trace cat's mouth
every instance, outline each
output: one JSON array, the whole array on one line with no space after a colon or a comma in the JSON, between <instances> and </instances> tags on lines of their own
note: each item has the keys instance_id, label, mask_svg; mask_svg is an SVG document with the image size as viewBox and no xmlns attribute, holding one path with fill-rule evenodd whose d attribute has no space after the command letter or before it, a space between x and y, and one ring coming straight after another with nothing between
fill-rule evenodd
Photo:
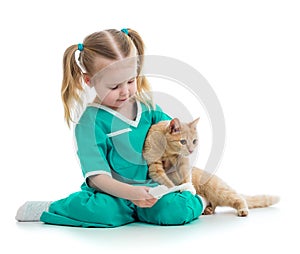
<instances>
[{"instance_id":1,"label":"cat's mouth","mask_svg":"<svg viewBox=\"0 0 300 254\"><path fill-rule=\"evenodd\" d=\"M193 150L185 150L181 153L185 156L188 156L192 154L193 152Z\"/></svg>"},{"instance_id":2,"label":"cat's mouth","mask_svg":"<svg viewBox=\"0 0 300 254\"><path fill-rule=\"evenodd\" d=\"M188 155L192 154L194 150L192 149L187 148L186 151Z\"/></svg>"}]
</instances>

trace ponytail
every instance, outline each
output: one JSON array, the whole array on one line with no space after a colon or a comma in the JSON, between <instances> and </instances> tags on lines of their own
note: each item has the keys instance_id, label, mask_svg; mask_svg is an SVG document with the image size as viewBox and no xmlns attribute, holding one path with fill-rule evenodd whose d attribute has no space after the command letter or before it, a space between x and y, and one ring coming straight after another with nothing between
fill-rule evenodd
<instances>
[{"instance_id":1,"label":"ponytail","mask_svg":"<svg viewBox=\"0 0 300 254\"><path fill-rule=\"evenodd\" d=\"M144 44L142 39L136 31L131 29L125 29L121 31L114 29L110 29L91 34L84 39L83 44L73 45L66 49L63 58L63 77L61 91L61 96L64 108L64 117L69 127L70 127L71 122L74 122L74 118L79 116L84 105L85 101L84 94L85 90L83 84L83 72L92 76L100 70L96 68L96 57L98 56L114 60L119 60L119 56L126 57L130 54L132 47L135 46L138 58L137 79L137 89L136 98L148 106L149 108L153 106L150 84L149 83L145 76L140 76L144 60ZM77 50L80 50L78 63L75 58L75 54ZM82 71L81 66L84 67Z\"/></svg>"},{"instance_id":2,"label":"ponytail","mask_svg":"<svg viewBox=\"0 0 300 254\"><path fill-rule=\"evenodd\" d=\"M127 35L130 37L137 50L137 54L139 59L138 69L137 84L137 99L138 99L147 105L153 108L153 100L151 91L151 87L149 82L145 76L140 76L141 71L144 61L144 47L145 49L144 43L141 37L136 31L131 29L127 29L128 33Z\"/></svg>"},{"instance_id":3,"label":"ponytail","mask_svg":"<svg viewBox=\"0 0 300 254\"><path fill-rule=\"evenodd\" d=\"M76 114L76 109L78 105L82 105L82 101L79 94L83 91L82 82L82 72L76 61L75 57L75 53L79 47L77 45L73 45L66 49L63 58L63 77L61 91L61 95L64 108L64 117L69 127L71 122L73 122L73 116L75 112Z\"/></svg>"}]
</instances>

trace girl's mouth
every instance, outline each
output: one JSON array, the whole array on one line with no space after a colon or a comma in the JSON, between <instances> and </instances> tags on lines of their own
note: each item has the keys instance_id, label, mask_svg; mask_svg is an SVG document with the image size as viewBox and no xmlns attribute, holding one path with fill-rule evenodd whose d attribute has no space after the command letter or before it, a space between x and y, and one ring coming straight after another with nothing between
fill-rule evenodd
<instances>
[{"instance_id":1,"label":"girl's mouth","mask_svg":"<svg viewBox=\"0 0 300 254\"><path fill-rule=\"evenodd\" d=\"M123 99L118 99L118 101L123 102L127 101L128 99L129 98L125 98Z\"/></svg>"}]
</instances>

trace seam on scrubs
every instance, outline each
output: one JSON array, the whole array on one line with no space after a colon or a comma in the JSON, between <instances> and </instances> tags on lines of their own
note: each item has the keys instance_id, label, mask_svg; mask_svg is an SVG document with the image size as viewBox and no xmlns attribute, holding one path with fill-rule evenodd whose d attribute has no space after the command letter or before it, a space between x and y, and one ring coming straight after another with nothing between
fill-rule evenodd
<instances>
[{"instance_id":1,"label":"seam on scrubs","mask_svg":"<svg viewBox=\"0 0 300 254\"><path fill-rule=\"evenodd\" d=\"M113 137L124 133L132 131L132 129L130 128L127 128L117 131L107 134L108 137Z\"/></svg>"},{"instance_id":2,"label":"seam on scrubs","mask_svg":"<svg viewBox=\"0 0 300 254\"><path fill-rule=\"evenodd\" d=\"M136 101L137 107L137 111L136 120L131 120L127 118L118 112L113 110L110 108L100 104L96 103L89 103L88 106L90 106L94 107L99 108L108 112L116 117L120 119L124 122L134 127L137 127L139 123L142 114L142 110L141 105L139 101Z\"/></svg>"},{"instance_id":3,"label":"seam on scrubs","mask_svg":"<svg viewBox=\"0 0 300 254\"><path fill-rule=\"evenodd\" d=\"M104 174L107 175L112 176L111 173L103 170L99 170L95 171L91 171L85 174L85 179L86 179L91 176L100 174Z\"/></svg>"}]
</instances>

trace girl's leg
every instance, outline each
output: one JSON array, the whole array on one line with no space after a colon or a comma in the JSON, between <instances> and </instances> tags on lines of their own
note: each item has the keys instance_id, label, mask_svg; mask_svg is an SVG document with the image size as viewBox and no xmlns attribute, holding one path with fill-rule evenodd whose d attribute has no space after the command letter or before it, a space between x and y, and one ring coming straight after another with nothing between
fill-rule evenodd
<instances>
[{"instance_id":1,"label":"girl's leg","mask_svg":"<svg viewBox=\"0 0 300 254\"><path fill-rule=\"evenodd\" d=\"M198 218L201 214L203 210L203 203L200 197L192 194L189 191L170 193L162 197L153 207L149 208L141 208L137 207L137 215L139 220L145 222L153 224L162 225L180 225L188 223Z\"/></svg>"},{"instance_id":2,"label":"girl's leg","mask_svg":"<svg viewBox=\"0 0 300 254\"><path fill-rule=\"evenodd\" d=\"M92 192L83 190L72 194L68 197L54 202L26 202L18 211L16 219L20 221L40 221L51 224L71 226L90 227L115 227L130 223L135 221L135 206L129 201L111 196L104 193L96 192Z\"/></svg>"},{"instance_id":3,"label":"girl's leg","mask_svg":"<svg viewBox=\"0 0 300 254\"><path fill-rule=\"evenodd\" d=\"M111 196L104 193L87 191L83 190L72 194L66 198L52 203L49 208L49 212L44 212L41 217L41 221L51 224L87 227L115 227L130 223L135 221L134 205L129 201Z\"/></svg>"}]
</instances>

